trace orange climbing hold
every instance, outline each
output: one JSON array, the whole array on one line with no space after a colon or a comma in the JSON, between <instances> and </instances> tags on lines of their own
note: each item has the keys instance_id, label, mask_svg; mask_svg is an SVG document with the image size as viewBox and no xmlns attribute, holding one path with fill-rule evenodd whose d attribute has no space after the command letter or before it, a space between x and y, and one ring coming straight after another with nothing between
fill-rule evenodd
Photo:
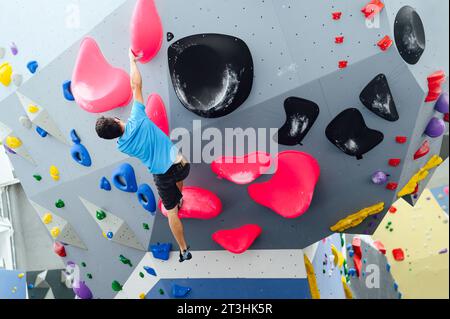
<instances>
[{"instance_id":1,"label":"orange climbing hold","mask_svg":"<svg viewBox=\"0 0 450 319\"><path fill-rule=\"evenodd\" d=\"M262 231L261 227L257 225L246 225L236 229L226 230L222 230L218 231L212 235L212 239L224 248L232 253L237 254L241 254L248 250L253 243L260 235Z\"/></svg>"},{"instance_id":2,"label":"orange climbing hold","mask_svg":"<svg viewBox=\"0 0 450 319\"><path fill-rule=\"evenodd\" d=\"M365 15L366 19L372 19L383 10L384 6L385 6L383 2L379 0L372 0L361 10L364 15Z\"/></svg>"}]
</instances>

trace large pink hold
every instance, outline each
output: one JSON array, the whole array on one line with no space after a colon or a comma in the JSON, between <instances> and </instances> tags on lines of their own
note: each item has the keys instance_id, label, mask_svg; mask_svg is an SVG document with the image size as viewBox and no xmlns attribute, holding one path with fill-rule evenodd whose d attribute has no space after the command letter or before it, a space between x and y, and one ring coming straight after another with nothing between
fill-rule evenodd
<instances>
[{"instance_id":1,"label":"large pink hold","mask_svg":"<svg viewBox=\"0 0 450 319\"><path fill-rule=\"evenodd\" d=\"M182 207L179 211L179 217L182 219L198 219L205 220L212 219L218 216L222 211L222 204L220 200L213 192L197 187L183 187L183 203ZM167 211L163 206L161 201L159 201L159 208L163 215L167 217Z\"/></svg>"},{"instance_id":2,"label":"large pink hold","mask_svg":"<svg viewBox=\"0 0 450 319\"><path fill-rule=\"evenodd\" d=\"M320 175L320 167L316 159L310 155L306 153L295 151L286 151L278 154L275 160L277 166L277 170L271 180L263 183L250 185L248 191L251 198L256 202L271 209L280 215L286 218L296 218L304 214L309 208L313 197L316 184Z\"/></svg>"},{"instance_id":3,"label":"large pink hold","mask_svg":"<svg viewBox=\"0 0 450 319\"><path fill-rule=\"evenodd\" d=\"M270 169L272 162L271 155L263 152L256 152L240 157L226 157L224 156L217 159L211 164L212 171L220 178L224 178L232 182L240 185L249 184L265 173Z\"/></svg>"},{"instance_id":4,"label":"large pink hold","mask_svg":"<svg viewBox=\"0 0 450 319\"><path fill-rule=\"evenodd\" d=\"M226 230L222 230L218 231L212 235L212 239L224 248L232 253L237 254L241 254L248 250L253 243L260 235L262 231L261 227L257 225L246 225L236 229Z\"/></svg>"},{"instance_id":5,"label":"large pink hold","mask_svg":"<svg viewBox=\"0 0 450 319\"><path fill-rule=\"evenodd\" d=\"M131 49L135 56L141 56L139 61L142 63L147 63L155 57L161 48L163 39L163 27L157 9L153 0L138 0L133 15L131 22Z\"/></svg>"},{"instance_id":6,"label":"large pink hold","mask_svg":"<svg viewBox=\"0 0 450 319\"><path fill-rule=\"evenodd\" d=\"M88 112L95 113L100 113L109 111L119 107L127 106L131 102L132 94L129 75L123 70L112 66L107 62L95 40L87 36L82 42L79 53L72 76L71 90L78 105Z\"/></svg>"},{"instance_id":7,"label":"large pink hold","mask_svg":"<svg viewBox=\"0 0 450 319\"><path fill-rule=\"evenodd\" d=\"M146 113L150 120L154 122L156 126L158 126L168 137L170 134L168 119L166 109L163 101L161 97L157 94L153 94L149 96L146 107Z\"/></svg>"}]
</instances>

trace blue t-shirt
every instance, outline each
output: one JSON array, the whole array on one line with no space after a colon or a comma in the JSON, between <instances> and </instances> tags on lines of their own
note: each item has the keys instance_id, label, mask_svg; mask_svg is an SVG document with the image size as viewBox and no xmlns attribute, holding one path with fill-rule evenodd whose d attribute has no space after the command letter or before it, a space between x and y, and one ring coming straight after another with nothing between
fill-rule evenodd
<instances>
[{"instance_id":1,"label":"blue t-shirt","mask_svg":"<svg viewBox=\"0 0 450 319\"><path fill-rule=\"evenodd\" d=\"M178 150L173 144L167 135L148 118L145 112L145 106L141 103L135 100L130 117L126 125L124 134L120 138L117 143L118 148L121 152L133 157L140 159L152 174L165 174L175 161L178 154Z\"/></svg>"}]
</instances>

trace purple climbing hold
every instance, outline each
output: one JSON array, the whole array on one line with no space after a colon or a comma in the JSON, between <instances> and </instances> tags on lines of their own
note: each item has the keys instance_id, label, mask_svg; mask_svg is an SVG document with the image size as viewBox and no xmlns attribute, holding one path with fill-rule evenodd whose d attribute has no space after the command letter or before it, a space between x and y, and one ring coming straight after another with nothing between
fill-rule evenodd
<instances>
[{"instance_id":1,"label":"purple climbing hold","mask_svg":"<svg viewBox=\"0 0 450 319\"><path fill-rule=\"evenodd\" d=\"M16 152L7 146L5 145L3 145L6 151L10 153L11 154L15 155L16 153Z\"/></svg>"},{"instance_id":2,"label":"purple climbing hold","mask_svg":"<svg viewBox=\"0 0 450 319\"><path fill-rule=\"evenodd\" d=\"M73 285L73 290L77 297L81 299L92 299L93 297L92 293L88 286L82 281L75 281Z\"/></svg>"},{"instance_id":3,"label":"purple climbing hold","mask_svg":"<svg viewBox=\"0 0 450 319\"><path fill-rule=\"evenodd\" d=\"M371 178L373 183L377 185L383 185L387 183L388 179L388 175L385 173L381 171L376 171L372 176Z\"/></svg>"},{"instance_id":4,"label":"purple climbing hold","mask_svg":"<svg viewBox=\"0 0 450 319\"><path fill-rule=\"evenodd\" d=\"M106 177L102 177L101 181L100 182L100 188L106 191L111 191L112 188L110 183Z\"/></svg>"},{"instance_id":5,"label":"purple climbing hold","mask_svg":"<svg viewBox=\"0 0 450 319\"><path fill-rule=\"evenodd\" d=\"M17 46L13 41L10 46L11 50L11 53L15 56L17 55L19 51L18 50Z\"/></svg>"},{"instance_id":6,"label":"purple climbing hold","mask_svg":"<svg viewBox=\"0 0 450 319\"><path fill-rule=\"evenodd\" d=\"M435 105L435 110L443 114L449 113L449 94L447 93L442 93Z\"/></svg>"},{"instance_id":7,"label":"purple climbing hold","mask_svg":"<svg viewBox=\"0 0 450 319\"><path fill-rule=\"evenodd\" d=\"M445 133L445 122L441 119L434 117L433 117L430 121L427 127L426 126L425 134L432 138L437 138L441 136Z\"/></svg>"}]
</instances>

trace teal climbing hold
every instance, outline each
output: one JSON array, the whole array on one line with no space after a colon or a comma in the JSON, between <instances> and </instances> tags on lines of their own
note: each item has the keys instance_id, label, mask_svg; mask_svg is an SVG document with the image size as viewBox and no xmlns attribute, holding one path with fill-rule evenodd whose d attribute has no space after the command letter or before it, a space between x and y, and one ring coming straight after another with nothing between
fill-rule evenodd
<instances>
[{"instance_id":1,"label":"teal climbing hold","mask_svg":"<svg viewBox=\"0 0 450 319\"><path fill-rule=\"evenodd\" d=\"M101 181L100 182L100 188L106 191L111 191L112 188L110 183L106 177L102 177Z\"/></svg>"},{"instance_id":2,"label":"teal climbing hold","mask_svg":"<svg viewBox=\"0 0 450 319\"><path fill-rule=\"evenodd\" d=\"M172 287L172 293L175 298L185 298L189 294L192 289L188 287L185 287L174 284Z\"/></svg>"}]
</instances>

